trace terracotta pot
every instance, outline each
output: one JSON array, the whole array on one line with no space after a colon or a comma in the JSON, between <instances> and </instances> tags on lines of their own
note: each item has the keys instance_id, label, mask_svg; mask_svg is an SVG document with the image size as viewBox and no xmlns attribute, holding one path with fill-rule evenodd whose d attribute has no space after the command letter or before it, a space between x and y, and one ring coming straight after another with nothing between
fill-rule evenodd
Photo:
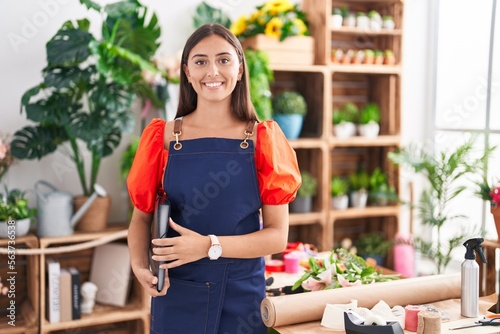
<instances>
[{"instance_id":1,"label":"terracotta pot","mask_svg":"<svg viewBox=\"0 0 500 334\"><path fill-rule=\"evenodd\" d=\"M491 210L491 212L493 216L497 233L497 240L500 240L500 208L499 206L493 207L492 205Z\"/></svg>"},{"instance_id":2,"label":"terracotta pot","mask_svg":"<svg viewBox=\"0 0 500 334\"><path fill-rule=\"evenodd\" d=\"M95 200L87 211L77 223L75 229L75 230L85 232L94 232L101 231L106 229L108 223L108 219L111 203L111 198L108 196L104 197L99 197L95 199ZM85 203L88 197L79 195L74 197L74 212L77 212L80 207Z\"/></svg>"}]
</instances>

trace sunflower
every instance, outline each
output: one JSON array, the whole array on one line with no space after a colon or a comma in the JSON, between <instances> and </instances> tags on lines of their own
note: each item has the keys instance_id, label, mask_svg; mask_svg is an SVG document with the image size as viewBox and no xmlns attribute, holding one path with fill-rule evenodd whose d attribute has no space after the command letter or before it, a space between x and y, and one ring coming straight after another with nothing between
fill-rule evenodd
<instances>
[{"instance_id":1,"label":"sunflower","mask_svg":"<svg viewBox=\"0 0 500 334\"><path fill-rule=\"evenodd\" d=\"M293 24L294 24L298 31L297 35L304 35L308 30L307 26L306 25L303 20L296 18L292 20Z\"/></svg>"},{"instance_id":2,"label":"sunflower","mask_svg":"<svg viewBox=\"0 0 500 334\"><path fill-rule=\"evenodd\" d=\"M267 24L265 28L265 35L272 37L275 37L280 38L281 36L281 28L282 28L284 24L282 20L278 17L273 17Z\"/></svg>"},{"instance_id":3,"label":"sunflower","mask_svg":"<svg viewBox=\"0 0 500 334\"><path fill-rule=\"evenodd\" d=\"M243 34L247 28L248 26L248 17L244 15L240 17L234 22L233 22L230 28L230 31L237 36Z\"/></svg>"},{"instance_id":4,"label":"sunflower","mask_svg":"<svg viewBox=\"0 0 500 334\"><path fill-rule=\"evenodd\" d=\"M292 3L288 0L274 0L268 2L263 6L262 10L269 13L270 15L275 16L281 13L285 13L286 12L294 9L294 7Z\"/></svg>"}]
</instances>

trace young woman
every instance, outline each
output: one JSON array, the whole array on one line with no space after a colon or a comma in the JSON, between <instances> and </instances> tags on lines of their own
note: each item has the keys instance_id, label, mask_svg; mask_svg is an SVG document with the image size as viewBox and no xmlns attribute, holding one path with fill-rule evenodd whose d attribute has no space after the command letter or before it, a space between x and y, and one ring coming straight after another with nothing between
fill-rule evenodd
<instances>
[{"instance_id":1,"label":"young woman","mask_svg":"<svg viewBox=\"0 0 500 334\"><path fill-rule=\"evenodd\" d=\"M200 26L189 38L183 51L180 87L180 100L175 121L168 122L156 118L145 129L127 182L130 195L135 206L130 224L128 241L133 273L152 297L151 316L151 333L267 333L260 315L260 303L265 296L264 255L279 253L286 247L288 230L288 203L293 200L301 181L295 153L276 123L272 121L258 122L254 108L250 101L248 77L242 48L238 40L229 30L218 24ZM164 189L172 207L168 237L151 241L150 228L158 189ZM168 270L162 292L156 290L157 279L150 270L148 252L152 242L154 261L168 261L162 266Z\"/></svg>"}]
</instances>

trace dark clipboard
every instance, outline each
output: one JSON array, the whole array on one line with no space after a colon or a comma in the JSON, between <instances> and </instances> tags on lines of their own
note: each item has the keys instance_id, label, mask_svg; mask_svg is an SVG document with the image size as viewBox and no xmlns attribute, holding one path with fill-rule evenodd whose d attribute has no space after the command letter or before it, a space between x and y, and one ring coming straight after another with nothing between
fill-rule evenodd
<instances>
[{"instance_id":1,"label":"dark clipboard","mask_svg":"<svg viewBox=\"0 0 500 334\"><path fill-rule=\"evenodd\" d=\"M170 203L168 199L164 197L159 196L156 202L156 206L154 215L152 225L151 235L152 239L166 238L168 230L170 214ZM159 268L160 265L166 263L165 261L155 261L151 259L152 254L152 250L150 247L150 268L152 272L158 278L157 289L158 293L163 289L165 278L165 269Z\"/></svg>"}]
</instances>

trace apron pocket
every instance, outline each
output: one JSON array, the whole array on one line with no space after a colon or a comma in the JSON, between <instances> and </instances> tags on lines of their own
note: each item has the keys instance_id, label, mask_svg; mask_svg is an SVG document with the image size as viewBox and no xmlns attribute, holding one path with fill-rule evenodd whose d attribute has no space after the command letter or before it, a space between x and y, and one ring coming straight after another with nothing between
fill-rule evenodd
<instances>
[{"instance_id":1,"label":"apron pocket","mask_svg":"<svg viewBox=\"0 0 500 334\"><path fill-rule=\"evenodd\" d=\"M209 317L210 293L213 287L213 283L207 282L198 282L182 280L170 277L170 286L165 296L152 298L151 317L151 331L154 333L201 333L207 333L208 329L213 328L214 317ZM210 320L213 324L208 324Z\"/></svg>"}]
</instances>

